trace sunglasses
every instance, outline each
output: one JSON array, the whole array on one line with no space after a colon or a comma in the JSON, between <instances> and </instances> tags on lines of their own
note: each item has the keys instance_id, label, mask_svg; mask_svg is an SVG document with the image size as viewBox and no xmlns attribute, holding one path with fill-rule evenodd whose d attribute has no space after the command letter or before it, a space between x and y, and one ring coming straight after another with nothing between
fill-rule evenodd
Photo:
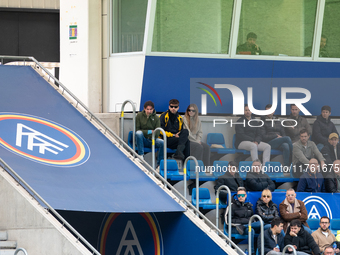
<instances>
[{"instance_id":1,"label":"sunglasses","mask_svg":"<svg viewBox=\"0 0 340 255\"><path fill-rule=\"evenodd\" d=\"M180 106L176 106L170 105L170 108L178 108Z\"/></svg>"},{"instance_id":2,"label":"sunglasses","mask_svg":"<svg viewBox=\"0 0 340 255\"><path fill-rule=\"evenodd\" d=\"M245 197L245 194L238 194L237 197Z\"/></svg>"},{"instance_id":3,"label":"sunglasses","mask_svg":"<svg viewBox=\"0 0 340 255\"><path fill-rule=\"evenodd\" d=\"M196 112L196 110L193 110L189 109L188 112Z\"/></svg>"},{"instance_id":4,"label":"sunglasses","mask_svg":"<svg viewBox=\"0 0 340 255\"><path fill-rule=\"evenodd\" d=\"M268 195L264 195L261 197L266 198L270 198L270 196Z\"/></svg>"}]
</instances>

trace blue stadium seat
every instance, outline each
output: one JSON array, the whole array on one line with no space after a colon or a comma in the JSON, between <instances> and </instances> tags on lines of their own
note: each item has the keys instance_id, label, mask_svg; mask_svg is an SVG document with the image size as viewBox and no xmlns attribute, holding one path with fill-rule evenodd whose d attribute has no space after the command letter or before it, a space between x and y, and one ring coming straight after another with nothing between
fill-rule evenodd
<instances>
[{"instance_id":1,"label":"blue stadium seat","mask_svg":"<svg viewBox=\"0 0 340 255\"><path fill-rule=\"evenodd\" d=\"M234 133L233 138L232 144L233 150L234 148L237 153L242 153L246 155L250 155L250 152L246 150L236 149L235 145L236 137L236 133L235 135Z\"/></svg>"},{"instance_id":2,"label":"blue stadium seat","mask_svg":"<svg viewBox=\"0 0 340 255\"><path fill-rule=\"evenodd\" d=\"M246 179L247 172L250 172L251 171L251 167L253 162L251 161L240 161L239 164L239 174L242 179Z\"/></svg>"},{"instance_id":3,"label":"blue stadium seat","mask_svg":"<svg viewBox=\"0 0 340 255\"><path fill-rule=\"evenodd\" d=\"M226 146L224 137L222 133L208 133L207 136L207 143L210 147L213 145L218 145L224 147L222 148L211 148L210 150L211 152L215 152L219 154L235 154L235 149L231 148L227 148Z\"/></svg>"},{"instance_id":4,"label":"blue stadium seat","mask_svg":"<svg viewBox=\"0 0 340 255\"><path fill-rule=\"evenodd\" d=\"M179 180L183 180L183 174L180 174L179 171L178 166L176 160L170 159L168 159L167 162L167 179L169 179L175 181ZM160 165L160 175L164 177L164 160L161 160Z\"/></svg>"},{"instance_id":5,"label":"blue stadium seat","mask_svg":"<svg viewBox=\"0 0 340 255\"><path fill-rule=\"evenodd\" d=\"M206 168L205 168L202 160L197 160L200 168L199 175L199 180L202 181L213 181L217 179L214 175L204 172ZM187 163L186 167L187 171L187 178L190 179L196 179L196 166L194 161L193 160L189 160Z\"/></svg>"},{"instance_id":6,"label":"blue stadium seat","mask_svg":"<svg viewBox=\"0 0 340 255\"><path fill-rule=\"evenodd\" d=\"M210 194L209 189L205 188L199 188L199 207L201 207L204 209L214 209L216 208L216 204L214 203L212 203ZM192 193L192 203L195 207L196 205L196 188L193 188Z\"/></svg>"},{"instance_id":7,"label":"blue stadium seat","mask_svg":"<svg viewBox=\"0 0 340 255\"><path fill-rule=\"evenodd\" d=\"M228 168L229 161L214 161L213 164L215 171L213 174L217 179L220 176L224 175Z\"/></svg>"},{"instance_id":8,"label":"blue stadium seat","mask_svg":"<svg viewBox=\"0 0 340 255\"><path fill-rule=\"evenodd\" d=\"M334 235L337 235L337 231L340 230L340 218L333 218L335 219L331 219L330 224L330 229Z\"/></svg>"},{"instance_id":9,"label":"blue stadium seat","mask_svg":"<svg viewBox=\"0 0 340 255\"><path fill-rule=\"evenodd\" d=\"M320 226L319 223L320 223L320 219L307 219L307 224L308 224L310 229L313 231L317 230Z\"/></svg>"}]
</instances>

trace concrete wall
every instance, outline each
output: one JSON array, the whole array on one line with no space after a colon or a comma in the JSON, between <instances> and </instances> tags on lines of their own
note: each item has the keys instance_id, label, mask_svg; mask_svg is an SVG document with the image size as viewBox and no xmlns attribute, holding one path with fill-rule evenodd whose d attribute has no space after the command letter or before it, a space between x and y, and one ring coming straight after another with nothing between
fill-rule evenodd
<instances>
[{"instance_id":1,"label":"concrete wall","mask_svg":"<svg viewBox=\"0 0 340 255\"><path fill-rule=\"evenodd\" d=\"M1 169L0 174L0 216L0 229L8 231L8 240L17 241L17 247L22 247L30 254L39 255L43 255L47 254L51 255L70 254L74 255L87 254L91 254L84 246L76 242L76 239L64 228L62 228L61 224L43 208L20 186L18 186L14 179Z\"/></svg>"}]
</instances>

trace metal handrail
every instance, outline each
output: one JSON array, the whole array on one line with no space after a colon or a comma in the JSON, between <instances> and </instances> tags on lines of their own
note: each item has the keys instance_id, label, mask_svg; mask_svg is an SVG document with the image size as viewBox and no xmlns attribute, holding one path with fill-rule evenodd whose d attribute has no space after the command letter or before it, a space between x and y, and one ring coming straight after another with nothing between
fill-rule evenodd
<instances>
[{"instance_id":1,"label":"metal handrail","mask_svg":"<svg viewBox=\"0 0 340 255\"><path fill-rule=\"evenodd\" d=\"M228 205L230 212L229 214L228 212L228 236L231 237L231 203L231 192L228 186L224 185L222 185L218 188L217 192L216 201L216 226L218 229L219 212L219 194L222 189L226 189L228 193ZM230 243L229 244L230 246Z\"/></svg>"},{"instance_id":2,"label":"metal handrail","mask_svg":"<svg viewBox=\"0 0 340 255\"><path fill-rule=\"evenodd\" d=\"M183 175L184 181L184 197L186 198L187 180L186 172L187 172L186 166L188 161L190 160L194 160L196 168L198 166L199 166L198 162L196 158L192 156L190 156L186 158L184 162L183 169L184 177ZM196 173L196 208L198 212L199 210L199 172L195 171Z\"/></svg>"},{"instance_id":3,"label":"metal handrail","mask_svg":"<svg viewBox=\"0 0 340 255\"><path fill-rule=\"evenodd\" d=\"M105 134L109 133L121 146L129 152L135 157L139 155L131 148L116 134L104 123L100 120L71 92L56 78L35 59L36 58L30 57L6 56L0 56L1 61L3 64L3 59L16 59L27 60L32 61L49 75L60 87L63 90L62 93L67 92L77 103L76 108L80 105L87 113L90 117L90 120L94 120L105 129L102 132ZM226 240L231 243L232 247L236 249L241 255L245 255L245 253L228 237L220 230L207 218L198 210L178 191L166 180L158 173L148 164L144 164L144 167L149 171L154 174L156 178L160 180L163 184L168 186L171 190L174 195L178 197L180 203L182 201L187 207L195 213L211 228L217 231L218 235ZM25 182L8 166L8 170L17 176L18 179L23 181L23 185ZM77 233L79 234L79 238L83 241L82 239L83 237L75 230L74 234ZM94 253L100 255L94 248ZM71 232L73 228L71 226L70 230ZM35 191L31 191L34 195ZM0 162L2 161L0 157ZM67 224L67 222L63 219Z\"/></svg>"},{"instance_id":4,"label":"metal handrail","mask_svg":"<svg viewBox=\"0 0 340 255\"><path fill-rule=\"evenodd\" d=\"M292 245L286 245L283 250L282 253L284 255L285 255L285 253L288 248L292 248L293 252L294 255L297 255L295 247Z\"/></svg>"},{"instance_id":5,"label":"metal handrail","mask_svg":"<svg viewBox=\"0 0 340 255\"><path fill-rule=\"evenodd\" d=\"M261 255L264 255L264 232L263 221L261 217L259 215L255 214L256 215L251 216L249 220L248 227L248 245L249 253L251 250L251 224L256 217L260 222L261 226L260 232L261 244Z\"/></svg>"},{"instance_id":6,"label":"metal handrail","mask_svg":"<svg viewBox=\"0 0 340 255\"><path fill-rule=\"evenodd\" d=\"M167 139L165 131L161 127L157 127L152 134L152 163L153 169L157 169L155 167L155 135L156 131L160 130L163 134L163 138L164 144L163 142L164 153L163 151L164 156L163 160L164 166L164 177L167 181Z\"/></svg>"},{"instance_id":7,"label":"metal handrail","mask_svg":"<svg viewBox=\"0 0 340 255\"><path fill-rule=\"evenodd\" d=\"M121 110L121 139L124 140L124 109L126 104L129 103L130 103L133 109L133 143L132 141L133 147L134 152L135 150L135 142L136 124L135 120L136 114L135 106L131 100L125 100L122 105Z\"/></svg>"},{"instance_id":8,"label":"metal handrail","mask_svg":"<svg viewBox=\"0 0 340 255\"><path fill-rule=\"evenodd\" d=\"M17 248L14 254L15 255L17 255L19 251L21 251L26 255L28 255L27 251L23 248Z\"/></svg>"}]
</instances>

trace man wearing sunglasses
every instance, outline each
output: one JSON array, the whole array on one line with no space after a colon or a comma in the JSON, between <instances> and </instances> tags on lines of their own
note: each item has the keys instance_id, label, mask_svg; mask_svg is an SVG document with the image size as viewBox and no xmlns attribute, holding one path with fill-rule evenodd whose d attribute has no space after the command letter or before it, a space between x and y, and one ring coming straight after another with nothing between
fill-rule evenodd
<instances>
[{"instance_id":1,"label":"man wearing sunglasses","mask_svg":"<svg viewBox=\"0 0 340 255\"><path fill-rule=\"evenodd\" d=\"M179 106L179 101L176 99L171 99L169 102L169 110L161 114L160 118L161 128L165 131L167 138L167 147L171 149L176 149L176 153L175 153L173 158L183 160L190 155L190 143L188 139L189 133L187 129L183 129L183 118L178 114Z\"/></svg>"},{"instance_id":2,"label":"man wearing sunglasses","mask_svg":"<svg viewBox=\"0 0 340 255\"><path fill-rule=\"evenodd\" d=\"M245 230L247 229L250 217L254 214L251 202L245 202L247 197L246 190L244 187L239 187L236 194L237 200L233 198L231 206L231 210L230 209L229 211L229 206L226 208L225 219L226 224L228 224L228 213L231 211L231 215L232 233L237 234L243 235L249 233ZM258 231L260 228L260 222L256 221L251 224L252 230L251 228L252 250L252 254L255 254L254 247L254 241L255 231Z\"/></svg>"},{"instance_id":3,"label":"man wearing sunglasses","mask_svg":"<svg viewBox=\"0 0 340 255\"><path fill-rule=\"evenodd\" d=\"M330 230L329 228L330 224L330 220L327 216L323 216L320 220L320 226L317 230L312 233L312 237L313 237L321 252L324 252L327 246L331 246L335 241L336 243L336 239L334 235ZM340 251L339 247L334 250L335 253L339 253Z\"/></svg>"}]
</instances>

